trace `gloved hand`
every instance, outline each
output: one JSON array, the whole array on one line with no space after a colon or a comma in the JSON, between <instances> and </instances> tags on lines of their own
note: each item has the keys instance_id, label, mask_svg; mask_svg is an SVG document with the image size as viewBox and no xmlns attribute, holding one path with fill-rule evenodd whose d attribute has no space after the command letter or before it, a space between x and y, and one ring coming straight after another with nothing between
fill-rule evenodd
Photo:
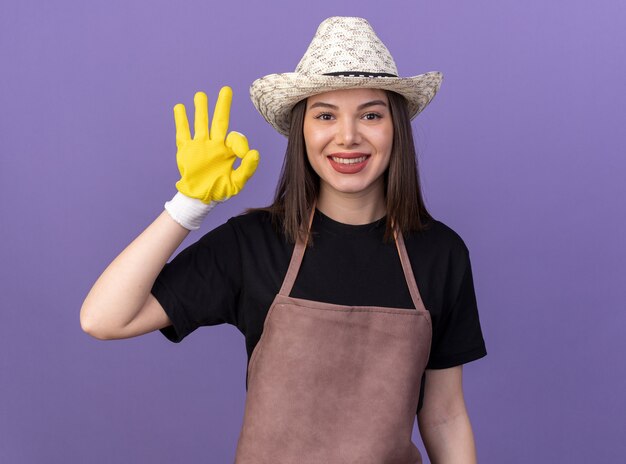
<instances>
[{"instance_id":1,"label":"gloved hand","mask_svg":"<svg viewBox=\"0 0 626 464\"><path fill-rule=\"evenodd\" d=\"M238 193L255 171L259 160L258 151L249 149L246 137L237 132L231 132L226 138L229 122L229 116L232 97L232 90L228 87L223 87L220 91L215 109L210 132L208 130L208 120L207 97L204 92L197 92L194 97L195 111L195 125L194 138L191 139L189 127L184 105L178 103L174 108L176 128L177 160L181 178L176 184L177 189L186 196L199 199L206 204L216 201L223 201ZM237 156L243 159L237 170L232 168Z\"/></svg>"},{"instance_id":2,"label":"gloved hand","mask_svg":"<svg viewBox=\"0 0 626 464\"><path fill-rule=\"evenodd\" d=\"M218 202L223 201L238 193L256 170L259 160L258 151L249 149L246 137L242 134L233 131L226 135L228 129L230 108L232 99L232 90L228 87L223 87L220 91L215 108L210 133L209 129L207 97L204 92L196 92L194 99L195 111L194 136L192 140L184 105L178 103L174 108L174 112L176 128L177 162L181 177L176 186L179 192L172 201L166 203L165 208L175 220L185 227L191 230L197 229L209 210ZM232 169L237 156L243 160L237 169Z\"/></svg>"}]
</instances>

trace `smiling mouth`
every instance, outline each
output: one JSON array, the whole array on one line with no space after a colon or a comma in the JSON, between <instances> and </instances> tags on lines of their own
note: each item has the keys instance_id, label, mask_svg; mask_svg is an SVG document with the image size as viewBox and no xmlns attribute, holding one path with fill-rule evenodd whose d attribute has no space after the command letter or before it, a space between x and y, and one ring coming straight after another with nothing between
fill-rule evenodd
<instances>
[{"instance_id":1,"label":"smiling mouth","mask_svg":"<svg viewBox=\"0 0 626 464\"><path fill-rule=\"evenodd\" d=\"M337 172L343 175L352 175L361 172L368 165L371 154L359 152L339 152L328 155L326 156L332 168Z\"/></svg>"},{"instance_id":2,"label":"smiling mouth","mask_svg":"<svg viewBox=\"0 0 626 464\"><path fill-rule=\"evenodd\" d=\"M357 164L362 162L366 160L368 156L364 156L356 158L342 158L331 156L331 159L336 162L342 164Z\"/></svg>"}]
</instances>

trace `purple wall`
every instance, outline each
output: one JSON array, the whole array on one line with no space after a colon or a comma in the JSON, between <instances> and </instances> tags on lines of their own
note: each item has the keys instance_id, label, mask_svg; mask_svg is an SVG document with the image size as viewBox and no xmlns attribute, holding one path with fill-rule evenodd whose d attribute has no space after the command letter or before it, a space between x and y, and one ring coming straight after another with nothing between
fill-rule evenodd
<instances>
[{"instance_id":1,"label":"purple wall","mask_svg":"<svg viewBox=\"0 0 626 464\"><path fill-rule=\"evenodd\" d=\"M103 2L13 0L3 4L0 20L0 148L1 285L0 340L0 463L232 462L243 412L246 356L243 336L232 325L200 329L176 346L157 332L136 339L102 342L80 331L79 308L91 285L112 259L161 212L177 181L172 107L180 101L191 108L195 90L206 90L212 103L221 85L234 87L231 128L245 133L262 155L259 170L242 193L214 210L202 230L191 234L184 246L248 206L264 205L271 199L286 141L259 117L247 96L250 82L265 74L293 70L322 18L334 15L366 16L394 55L403 76L439 69L446 76L439 95L414 123L427 202L434 215L455 229L470 247L478 301L489 356L464 367L465 392L481 463L564 463L619 462L626 453L626 367L626 269L625 208L626 8L623 1L427 1L365 2L242 2L114 0Z\"/></svg>"}]
</instances>

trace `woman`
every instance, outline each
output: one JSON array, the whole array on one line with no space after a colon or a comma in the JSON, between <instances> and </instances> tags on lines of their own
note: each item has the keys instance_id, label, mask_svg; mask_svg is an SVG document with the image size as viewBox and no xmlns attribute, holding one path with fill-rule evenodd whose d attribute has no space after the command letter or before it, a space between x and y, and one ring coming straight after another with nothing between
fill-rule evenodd
<instances>
[{"instance_id":1,"label":"woman","mask_svg":"<svg viewBox=\"0 0 626 464\"><path fill-rule=\"evenodd\" d=\"M423 110L439 89L442 74L435 72L408 78L399 78L392 56L364 19L335 17L324 20L294 73L269 75L252 83L252 101L267 121L288 139L285 161L273 205L232 218L206 235L165 264L190 230L195 230L212 207L240 191L256 169L259 157L241 133L227 134L231 89L221 89L209 133L206 95L196 94L195 134L192 140L183 105L176 105L177 159L181 175L176 196L164 206L166 210L101 274L81 309L81 325L91 335L104 339L132 337L158 329L175 343L200 326L231 323L245 335L248 358L246 408L236 456L237 463L383 463L421 463L421 455L411 440L415 412L431 462L476 462L473 435L463 398L461 376L463 364L486 355L477 312L468 249L455 232L429 215L421 197L410 119ZM238 169L231 169L236 156L243 159Z\"/></svg>"}]
</instances>

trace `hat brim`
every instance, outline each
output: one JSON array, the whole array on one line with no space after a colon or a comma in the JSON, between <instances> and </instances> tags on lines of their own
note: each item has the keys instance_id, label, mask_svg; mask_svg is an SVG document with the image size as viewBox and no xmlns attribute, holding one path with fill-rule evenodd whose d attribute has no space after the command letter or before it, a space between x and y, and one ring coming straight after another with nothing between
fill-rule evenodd
<instances>
[{"instance_id":1,"label":"hat brim","mask_svg":"<svg viewBox=\"0 0 626 464\"><path fill-rule=\"evenodd\" d=\"M254 105L267 122L280 133L288 137L290 124L290 113L295 104L308 97L325 92L349 88L373 88L393 91L407 98L409 115L412 120L428 105L440 88L443 77L441 72L434 71L411 77L344 77L320 75L309 75L298 73L284 73L268 75L254 81L250 88L250 96Z\"/></svg>"}]
</instances>

